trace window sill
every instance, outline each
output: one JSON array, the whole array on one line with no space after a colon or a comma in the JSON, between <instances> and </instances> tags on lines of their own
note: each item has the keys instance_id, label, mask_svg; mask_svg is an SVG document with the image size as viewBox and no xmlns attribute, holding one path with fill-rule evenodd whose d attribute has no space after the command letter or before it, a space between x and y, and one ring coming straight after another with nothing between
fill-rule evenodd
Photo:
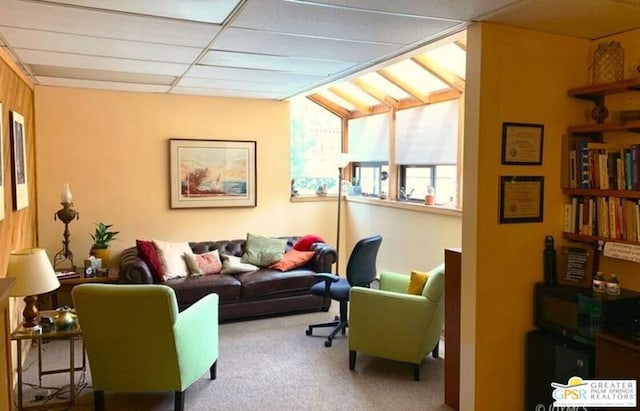
<instances>
[{"instance_id":1,"label":"window sill","mask_svg":"<svg viewBox=\"0 0 640 411\"><path fill-rule=\"evenodd\" d=\"M434 205L427 205L391 200L387 200L372 198L348 196L347 201L351 202L367 204L384 207L394 208L426 213L430 213L450 216L461 217L462 215L462 210L449 207Z\"/></svg>"},{"instance_id":2,"label":"window sill","mask_svg":"<svg viewBox=\"0 0 640 411\"><path fill-rule=\"evenodd\" d=\"M462 210L449 207L439 206L437 205L429 206L421 204L391 200L386 200L369 197L347 196L344 198L349 202L359 203L392 208L401 209L419 212L436 214L459 217L462 217ZM318 202L328 201L335 202L337 199L337 195L333 194L334 195L320 196L302 196L290 197L291 203Z\"/></svg>"}]
</instances>

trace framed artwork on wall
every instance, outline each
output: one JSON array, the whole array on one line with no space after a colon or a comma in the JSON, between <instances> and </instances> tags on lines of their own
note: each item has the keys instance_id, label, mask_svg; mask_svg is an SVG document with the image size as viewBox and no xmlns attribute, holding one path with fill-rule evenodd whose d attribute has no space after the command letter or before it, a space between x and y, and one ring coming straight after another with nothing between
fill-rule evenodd
<instances>
[{"instance_id":1,"label":"framed artwork on wall","mask_svg":"<svg viewBox=\"0 0 640 411\"><path fill-rule=\"evenodd\" d=\"M11 133L12 160L13 178L13 204L15 210L19 210L29 206L28 187L27 162L26 157L26 136L24 118L22 115L14 111L11 111L10 127Z\"/></svg>"},{"instance_id":2,"label":"framed artwork on wall","mask_svg":"<svg viewBox=\"0 0 640 411\"><path fill-rule=\"evenodd\" d=\"M0 221L4 219L5 213L5 204L4 199L5 195L4 178L4 157L3 140L4 142L3 133L3 113L2 104L0 101Z\"/></svg>"},{"instance_id":3,"label":"framed artwork on wall","mask_svg":"<svg viewBox=\"0 0 640 411\"><path fill-rule=\"evenodd\" d=\"M499 203L499 224L514 223L543 222L544 189L544 176L500 176Z\"/></svg>"},{"instance_id":4,"label":"framed artwork on wall","mask_svg":"<svg viewBox=\"0 0 640 411\"><path fill-rule=\"evenodd\" d=\"M170 159L170 208L244 207L253 207L257 206L256 193L256 141L177 139L169 139Z\"/></svg>"},{"instance_id":5,"label":"framed artwork on wall","mask_svg":"<svg viewBox=\"0 0 640 411\"><path fill-rule=\"evenodd\" d=\"M501 163L505 165L541 165L542 161L544 132L544 125L538 124L503 122L502 131L502 150Z\"/></svg>"}]
</instances>

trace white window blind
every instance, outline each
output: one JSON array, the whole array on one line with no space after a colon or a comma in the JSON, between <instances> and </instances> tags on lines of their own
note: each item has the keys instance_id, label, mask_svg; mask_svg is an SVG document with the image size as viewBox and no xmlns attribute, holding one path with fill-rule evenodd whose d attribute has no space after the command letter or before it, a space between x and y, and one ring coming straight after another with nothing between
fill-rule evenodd
<instances>
[{"instance_id":1,"label":"white window blind","mask_svg":"<svg viewBox=\"0 0 640 411\"><path fill-rule=\"evenodd\" d=\"M348 124L349 156L350 161L364 162L367 161L388 162L389 158L389 121L388 114L379 114L370 116L349 120Z\"/></svg>"},{"instance_id":2,"label":"white window blind","mask_svg":"<svg viewBox=\"0 0 640 411\"><path fill-rule=\"evenodd\" d=\"M456 164L457 158L458 126L458 100L443 102L410 109L400 110L396 113L396 162L401 165L427 165Z\"/></svg>"}]
</instances>

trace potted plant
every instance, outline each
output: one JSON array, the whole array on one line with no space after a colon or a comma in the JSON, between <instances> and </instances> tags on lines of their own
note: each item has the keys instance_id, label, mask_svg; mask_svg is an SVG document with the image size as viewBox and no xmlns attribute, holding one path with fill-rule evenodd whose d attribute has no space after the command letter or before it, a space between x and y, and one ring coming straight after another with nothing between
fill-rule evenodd
<instances>
[{"instance_id":1,"label":"potted plant","mask_svg":"<svg viewBox=\"0 0 640 411\"><path fill-rule=\"evenodd\" d=\"M94 242L91 247L90 255L102 259L102 265L107 268L109 264L110 254L109 245L111 241L115 239L116 235L120 233L115 231L110 231L112 224L105 224L100 222L95 224L96 226L95 233L90 236Z\"/></svg>"}]
</instances>

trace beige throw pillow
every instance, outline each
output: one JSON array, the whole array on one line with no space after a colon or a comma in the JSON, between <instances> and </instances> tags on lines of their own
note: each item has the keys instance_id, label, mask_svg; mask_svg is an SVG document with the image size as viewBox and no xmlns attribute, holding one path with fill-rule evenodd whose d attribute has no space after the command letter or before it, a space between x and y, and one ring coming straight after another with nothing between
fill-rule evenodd
<instances>
[{"instance_id":1,"label":"beige throw pillow","mask_svg":"<svg viewBox=\"0 0 640 411\"><path fill-rule=\"evenodd\" d=\"M183 256L186 253L193 253L187 242L169 242L157 240L152 240L158 252L158 255L165 273L165 279L185 277L189 274L189 270Z\"/></svg>"},{"instance_id":2,"label":"beige throw pillow","mask_svg":"<svg viewBox=\"0 0 640 411\"><path fill-rule=\"evenodd\" d=\"M260 268L251 264L241 262L241 257L234 256L222 254L223 261L223 265L222 269L221 274L236 274L258 270Z\"/></svg>"}]
</instances>

